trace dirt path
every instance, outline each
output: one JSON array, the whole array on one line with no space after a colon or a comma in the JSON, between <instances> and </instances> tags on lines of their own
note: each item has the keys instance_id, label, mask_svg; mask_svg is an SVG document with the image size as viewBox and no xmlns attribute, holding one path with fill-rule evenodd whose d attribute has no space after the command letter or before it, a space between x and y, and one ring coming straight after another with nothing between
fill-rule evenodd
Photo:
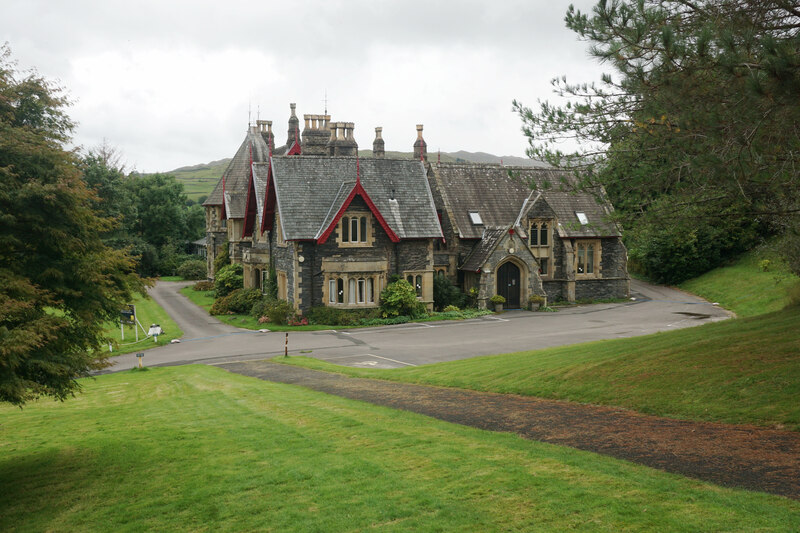
<instances>
[{"instance_id":1,"label":"dirt path","mask_svg":"<svg viewBox=\"0 0 800 533\"><path fill-rule=\"evenodd\" d=\"M529 439L573 447L639 463L655 468L723 485L767 492L800 500L800 434L756 427L685 421L647 416L621 409L517 396L424 386L350 377L264 361L220 364L219 366L229 371L270 381L297 385L344 397L414 412L451 422L487 430L514 433Z\"/></svg>"}]
</instances>

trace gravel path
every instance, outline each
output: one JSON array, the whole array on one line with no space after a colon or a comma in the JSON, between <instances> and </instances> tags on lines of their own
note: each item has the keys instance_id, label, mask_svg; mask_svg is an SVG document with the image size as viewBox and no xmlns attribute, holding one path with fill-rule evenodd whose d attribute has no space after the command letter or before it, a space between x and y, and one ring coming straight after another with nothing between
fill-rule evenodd
<instances>
[{"instance_id":1,"label":"gravel path","mask_svg":"<svg viewBox=\"0 0 800 533\"><path fill-rule=\"evenodd\" d=\"M331 394L418 413L451 422L487 430L514 433L528 439L573 447L639 463L655 468L723 485L767 492L800 500L800 434L751 426L684 421L643 415L622 409L510 395L416 385L350 377L264 361L218 364L229 371L269 381L298 385Z\"/></svg>"}]
</instances>

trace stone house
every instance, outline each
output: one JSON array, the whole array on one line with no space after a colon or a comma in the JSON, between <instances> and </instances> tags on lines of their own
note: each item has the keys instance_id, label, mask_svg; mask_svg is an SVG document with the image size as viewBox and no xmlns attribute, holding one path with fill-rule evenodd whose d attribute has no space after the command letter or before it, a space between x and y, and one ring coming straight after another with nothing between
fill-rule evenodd
<instances>
[{"instance_id":1,"label":"stone house","mask_svg":"<svg viewBox=\"0 0 800 533\"><path fill-rule=\"evenodd\" d=\"M204 203L206 209L208 273L212 279L214 260L227 243L231 260L243 264L245 287L262 288L272 266L277 274L279 297L287 300L301 313L319 305L353 309L379 306L379 294L393 275L405 278L415 287L419 299L432 309L434 276L447 276L466 290L474 288L481 306L495 293L504 294L509 308L525 307L531 294L545 295L551 300L566 300L623 297L628 295L626 253L617 227L606 220L612 209L602 195L572 194L546 187L548 182L555 183L560 175L548 170L487 165L428 163L422 126L418 126L413 159L385 159L381 127L376 129L372 158L359 158L351 122L331 122L329 115L304 115L305 124L301 134L293 103L285 145L275 148L271 121L258 121L249 131L212 193Z\"/></svg>"}]
</instances>

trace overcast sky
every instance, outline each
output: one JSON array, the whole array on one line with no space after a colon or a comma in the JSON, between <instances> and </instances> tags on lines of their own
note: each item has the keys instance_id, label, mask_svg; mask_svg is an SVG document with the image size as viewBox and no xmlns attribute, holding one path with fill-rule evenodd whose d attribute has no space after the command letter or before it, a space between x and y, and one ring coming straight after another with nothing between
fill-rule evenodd
<instances>
[{"instance_id":1,"label":"overcast sky","mask_svg":"<svg viewBox=\"0 0 800 533\"><path fill-rule=\"evenodd\" d=\"M162 171L232 156L244 137L249 117L273 120L277 145L285 143L290 102L296 102L302 128L302 114L323 114L325 93L331 120L355 122L355 137L361 149L372 147L375 126L382 126L387 150L411 151L418 123L424 124L429 151L485 151L500 155L523 156L528 141L521 135L519 118L510 110L513 98L534 106L538 99L554 99L550 79L563 75L576 82L597 80L603 68L589 57L586 44L564 26L563 18L570 2L555 0L435 1L323 0L198 1L4 0L0 20L0 42L7 41L21 68L35 67L43 76L60 81L74 101L70 114L78 123L74 143L90 149L105 140L120 149L128 168L146 172ZM582 11L591 7L593 0L572 1Z\"/></svg>"}]
</instances>

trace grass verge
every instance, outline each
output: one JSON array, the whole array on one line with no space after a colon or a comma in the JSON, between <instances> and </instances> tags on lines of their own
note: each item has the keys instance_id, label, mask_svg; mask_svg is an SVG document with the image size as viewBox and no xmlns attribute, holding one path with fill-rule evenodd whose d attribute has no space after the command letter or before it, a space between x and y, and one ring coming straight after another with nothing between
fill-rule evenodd
<instances>
[{"instance_id":1,"label":"grass verge","mask_svg":"<svg viewBox=\"0 0 800 533\"><path fill-rule=\"evenodd\" d=\"M680 288L700 296L710 301L715 302L734 312L740 317L749 317L780 310L789 303L788 290L800 280L796 275L792 274L784 262L778 259L767 259L757 249L743 256L736 262L728 266L715 269L703 275L680 284Z\"/></svg>"},{"instance_id":2,"label":"grass verge","mask_svg":"<svg viewBox=\"0 0 800 533\"><path fill-rule=\"evenodd\" d=\"M800 330L800 306L780 312L743 319L730 320L664 333L532 351L474 358L419 367L385 370L344 367L305 357L276 358L276 361L356 376L504 393L510 393L624 407L644 413L678 418L752 424L800 430Z\"/></svg>"},{"instance_id":3,"label":"grass verge","mask_svg":"<svg viewBox=\"0 0 800 533\"><path fill-rule=\"evenodd\" d=\"M765 494L723 488L598 455L451 424L420 416L286 385L268 383L203 365L120 373L82 381L84 393L65 402L34 401L23 409L0 406L3 430L0 434L0 528L4 531L359 531L369 529L384 531L557 531L570 529L676 531L797 530L800 525L800 502Z\"/></svg>"},{"instance_id":4,"label":"grass verge","mask_svg":"<svg viewBox=\"0 0 800 533\"><path fill-rule=\"evenodd\" d=\"M173 339L182 337L183 333L160 305L151 298L147 297L137 296L132 303L136 306L137 318L146 331L151 324L159 324L166 334L159 335L157 344L153 339L146 339L146 334L139 329L139 343L135 342L136 334L132 326L125 326L125 337L123 341L119 323L107 324L105 332L116 344L111 355L119 355L167 344Z\"/></svg>"}]
</instances>

